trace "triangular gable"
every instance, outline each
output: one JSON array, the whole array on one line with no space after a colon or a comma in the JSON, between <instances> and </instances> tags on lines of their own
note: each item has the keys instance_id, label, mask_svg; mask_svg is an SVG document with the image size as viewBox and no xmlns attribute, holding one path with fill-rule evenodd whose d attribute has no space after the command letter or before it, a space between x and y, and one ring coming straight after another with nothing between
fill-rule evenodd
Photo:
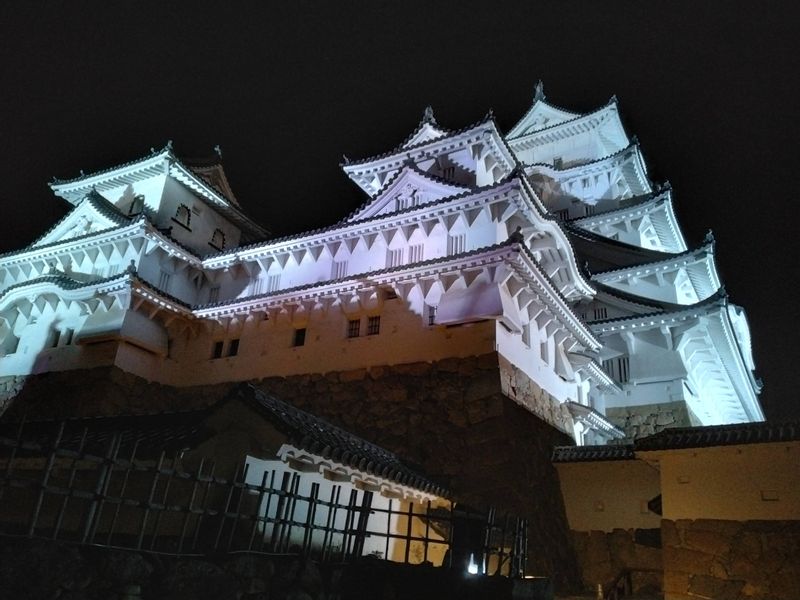
<instances>
[{"instance_id":1,"label":"triangular gable","mask_svg":"<svg viewBox=\"0 0 800 600\"><path fill-rule=\"evenodd\" d=\"M33 243L31 247L38 247L71 239L94 233L113 229L130 223L130 219L121 214L115 207L96 192L91 192L79 204L53 227Z\"/></svg>"},{"instance_id":2,"label":"triangular gable","mask_svg":"<svg viewBox=\"0 0 800 600\"><path fill-rule=\"evenodd\" d=\"M509 132L506 137L510 138L519 137L581 116L581 114L567 111L548 104L542 99L537 99L529 110Z\"/></svg>"},{"instance_id":3,"label":"triangular gable","mask_svg":"<svg viewBox=\"0 0 800 600\"><path fill-rule=\"evenodd\" d=\"M373 198L350 216L347 221L351 222L368 218L378 215L392 213L402 209L432 202L469 191L470 187L449 182L429 175L417 169L413 164L409 163L404 166Z\"/></svg>"},{"instance_id":4,"label":"triangular gable","mask_svg":"<svg viewBox=\"0 0 800 600\"><path fill-rule=\"evenodd\" d=\"M445 136L448 132L431 122L423 121L417 129L400 147L404 149Z\"/></svg>"},{"instance_id":5,"label":"triangular gable","mask_svg":"<svg viewBox=\"0 0 800 600\"><path fill-rule=\"evenodd\" d=\"M235 206L239 207L238 201L233 193L232 189L221 164L217 163L206 165L200 165L194 164L189 160L184 160L186 166L194 173L202 179L213 188L218 191Z\"/></svg>"}]
</instances>

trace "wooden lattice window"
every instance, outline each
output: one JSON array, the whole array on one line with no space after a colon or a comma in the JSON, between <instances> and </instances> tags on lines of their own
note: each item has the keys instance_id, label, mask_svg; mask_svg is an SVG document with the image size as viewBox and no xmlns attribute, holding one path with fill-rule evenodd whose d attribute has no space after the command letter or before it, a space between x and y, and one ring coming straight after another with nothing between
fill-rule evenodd
<instances>
[{"instance_id":1,"label":"wooden lattice window","mask_svg":"<svg viewBox=\"0 0 800 600\"><path fill-rule=\"evenodd\" d=\"M175 216L172 220L188 229L190 227L191 213L190 209L184 204L180 204L176 210Z\"/></svg>"},{"instance_id":2,"label":"wooden lattice window","mask_svg":"<svg viewBox=\"0 0 800 600\"><path fill-rule=\"evenodd\" d=\"M225 234L221 229L217 228L214 231L211 238L210 245L218 250L222 250L225 246Z\"/></svg>"}]
</instances>

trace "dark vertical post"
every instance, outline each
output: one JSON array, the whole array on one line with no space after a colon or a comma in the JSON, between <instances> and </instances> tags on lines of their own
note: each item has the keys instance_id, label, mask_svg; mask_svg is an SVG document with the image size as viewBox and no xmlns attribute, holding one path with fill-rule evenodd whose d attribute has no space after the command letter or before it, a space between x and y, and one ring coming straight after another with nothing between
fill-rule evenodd
<instances>
[{"instance_id":1,"label":"dark vertical post","mask_svg":"<svg viewBox=\"0 0 800 600\"><path fill-rule=\"evenodd\" d=\"M68 502L74 491L73 489L77 470L77 466L78 460L82 455L86 439L88 433L88 429L84 427L78 449L75 455L72 459L70 467L70 472L67 483L67 493L62 500L56 520L53 531L52 539L56 540L67 508Z\"/></svg>"},{"instance_id":2,"label":"dark vertical post","mask_svg":"<svg viewBox=\"0 0 800 600\"><path fill-rule=\"evenodd\" d=\"M90 508L90 515L87 519L87 528L84 533L83 539L83 543L92 543L99 524L102 512L113 472L114 467L121 443L122 437L121 433L114 433L109 443L107 451L102 463L100 476L99 476L95 493L95 497Z\"/></svg>"},{"instance_id":3,"label":"dark vertical post","mask_svg":"<svg viewBox=\"0 0 800 600\"><path fill-rule=\"evenodd\" d=\"M141 551L145 533L147 527L147 523L158 483L160 474L165 457L165 453L162 451L157 462L156 467L153 472L153 477L147 501L146 502L136 549Z\"/></svg>"},{"instance_id":4,"label":"dark vertical post","mask_svg":"<svg viewBox=\"0 0 800 600\"><path fill-rule=\"evenodd\" d=\"M291 534L293 526L295 509L297 500L299 485L299 474L295 473L292 476L288 501L286 505L286 521L284 541L284 551L288 551L291 546Z\"/></svg>"},{"instance_id":5,"label":"dark vertical post","mask_svg":"<svg viewBox=\"0 0 800 600\"><path fill-rule=\"evenodd\" d=\"M270 481L267 494L267 499L264 511L263 523L263 527L261 535L261 540L260 549L263 553L266 543L267 545L266 539L267 527L269 520L269 513L271 506L272 500L275 490L275 470L273 470L270 475ZM270 538L269 547L272 548L272 538Z\"/></svg>"},{"instance_id":6,"label":"dark vertical post","mask_svg":"<svg viewBox=\"0 0 800 600\"><path fill-rule=\"evenodd\" d=\"M200 513L197 518L194 532L192 546L192 550L196 550L199 539L199 535L200 529L207 511L208 499L210 494L211 486L213 485L215 468L216 466L214 462L212 462L209 474L206 481ZM198 472L198 478L201 476Z\"/></svg>"},{"instance_id":7,"label":"dark vertical post","mask_svg":"<svg viewBox=\"0 0 800 600\"><path fill-rule=\"evenodd\" d=\"M424 553L423 562L427 562L428 560L429 541L430 523L431 502L428 499L426 506L426 517L425 532L424 549Z\"/></svg>"},{"instance_id":8,"label":"dark vertical post","mask_svg":"<svg viewBox=\"0 0 800 600\"><path fill-rule=\"evenodd\" d=\"M369 518L371 514L371 509L373 493L369 491L363 491L361 506L359 510L358 520L356 528L356 534L353 547L353 556L358 557L363 555L363 549Z\"/></svg>"},{"instance_id":9,"label":"dark vertical post","mask_svg":"<svg viewBox=\"0 0 800 600\"><path fill-rule=\"evenodd\" d=\"M45 467L39 487L39 493L35 502L30 521L28 531L29 538L34 535L36 526L44 499L48 484L50 475L56 459L58 449L65 427L65 422L62 421L61 423Z\"/></svg>"},{"instance_id":10,"label":"dark vertical post","mask_svg":"<svg viewBox=\"0 0 800 600\"><path fill-rule=\"evenodd\" d=\"M265 469L263 473L261 483L259 487L259 491L258 498L255 509L255 513L253 518L253 522L247 548L248 552L252 550L256 532L257 532L260 521L261 508L266 490L267 484L268 471ZM267 516L265 512L265 517Z\"/></svg>"},{"instance_id":11,"label":"dark vertical post","mask_svg":"<svg viewBox=\"0 0 800 600\"><path fill-rule=\"evenodd\" d=\"M282 544L283 536L283 513L285 509L287 491L289 487L289 481L290 475L287 471L282 474L281 486L278 494L278 498L276 508L275 521L273 525L273 529L271 543L271 550L274 552L279 551Z\"/></svg>"},{"instance_id":12,"label":"dark vertical post","mask_svg":"<svg viewBox=\"0 0 800 600\"><path fill-rule=\"evenodd\" d=\"M157 511L156 517L151 538L150 549L154 549L158 539L158 533L163 515L168 509L167 503L172 481L176 473L179 454L180 451L176 450L176 451L171 462L171 467L168 472L164 488L164 491L160 505Z\"/></svg>"},{"instance_id":13,"label":"dark vertical post","mask_svg":"<svg viewBox=\"0 0 800 600\"><path fill-rule=\"evenodd\" d=\"M389 561L389 551L391 536L391 521L393 514L393 499L390 498L389 501L387 517L386 535L385 548L384 559Z\"/></svg>"},{"instance_id":14,"label":"dark vertical post","mask_svg":"<svg viewBox=\"0 0 800 600\"><path fill-rule=\"evenodd\" d=\"M311 487L307 510L303 543L303 555L307 557L312 546L317 504L319 489L319 483L314 482Z\"/></svg>"},{"instance_id":15,"label":"dark vertical post","mask_svg":"<svg viewBox=\"0 0 800 600\"><path fill-rule=\"evenodd\" d=\"M407 517L406 538L406 542L404 562L407 564L409 563L410 552L411 534L414 504L413 502L409 502L409 507Z\"/></svg>"},{"instance_id":16,"label":"dark vertical post","mask_svg":"<svg viewBox=\"0 0 800 600\"><path fill-rule=\"evenodd\" d=\"M232 479L229 483L229 489L223 509L220 514L220 522L214 545L214 551L218 550L221 537L223 531L235 488L237 478L239 474L239 465L237 465Z\"/></svg>"},{"instance_id":17,"label":"dark vertical post","mask_svg":"<svg viewBox=\"0 0 800 600\"><path fill-rule=\"evenodd\" d=\"M2 500L4 492L4 487L10 485L10 481L13 468L17 453L22 443L22 434L25 422L25 416L23 415L17 430L17 435L9 458L6 467L4 478L5 486L0 487L0 500Z\"/></svg>"},{"instance_id":18,"label":"dark vertical post","mask_svg":"<svg viewBox=\"0 0 800 600\"><path fill-rule=\"evenodd\" d=\"M193 513L193 506L196 496L201 474L204 466L205 458L204 456L200 461L198 469L193 478L192 487L181 530L178 543L177 552L179 556L182 552L184 541L188 528L189 521Z\"/></svg>"},{"instance_id":19,"label":"dark vertical post","mask_svg":"<svg viewBox=\"0 0 800 600\"><path fill-rule=\"evenodd\" d=\"M249 470L249 464L245 463L239 484L238 485L234 479L234 487L238 489L238 496L236 502L236 508L230 533L227 546L227 551L230 553L238 523L241 517L241 506L243 498L245 494L246 488L247 475Z\"/></svg>"},{"instance_id":20,"label":"dark vertical post","mask_svg":"<svg viewBox=\"0 0 800 600\"><path fill-rule=\"evenodd\" d=\"M128 483L131 471L134 469L134 463L139 443L139 439L137 439L132 446L131 455L128 461L123 478L119 495L119 501L115 507L114 514L112 518L106 540L106 545L110 545L113 533L118 519L122 504L124 501Z\"/></svg>"},{"instance_id":21,"label":"dark vertical post","mask_svg":"<svg viewBox=\"0 0 800 600\"><path fill-rule=\"evenodd\" d=\"M330 499L328 506L321 556L322 561L326 561L329 545L333 544L333 529L335 529L335 522L337 509L340 495L341 487L337 485L334 485L331 490Z\"/></svg>"}]
</instances>

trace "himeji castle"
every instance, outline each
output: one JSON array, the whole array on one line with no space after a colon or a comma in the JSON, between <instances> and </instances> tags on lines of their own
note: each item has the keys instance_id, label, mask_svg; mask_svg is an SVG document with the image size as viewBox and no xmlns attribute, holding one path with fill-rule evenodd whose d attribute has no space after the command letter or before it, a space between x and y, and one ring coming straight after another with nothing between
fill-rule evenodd
<instances>
[{"instance_id":1,"label":"himeji castle","mask_svg":"<svg viewBox=\"0 0 800 600\"><path fill-rule=\"evenodd\" d=\"M342 171L363 191L364 203L337 223L322 229L274 239L246 214L226 178L219 155L208 161L180 159L170 144L130 163L50 184L54 194L72 204L72 210L31 245L0 257L0 379L5 401L10 400L32 374L112 366L149 381L178 387L306 374L317 374L496 353L500 372L514 374L504 393L587 445L645 436L665 427L763 421L746 313L728 298L717 271L713 236L694 248L686 242L674 209L671 186L651 182L638 141L623 128L617 98L584 115L549 104L539 83L530 108L510 131L502 133L492 115L458 130L442 127L429 107L406 140L381 155L343 162Z\"/></svg>"}]
</instances>

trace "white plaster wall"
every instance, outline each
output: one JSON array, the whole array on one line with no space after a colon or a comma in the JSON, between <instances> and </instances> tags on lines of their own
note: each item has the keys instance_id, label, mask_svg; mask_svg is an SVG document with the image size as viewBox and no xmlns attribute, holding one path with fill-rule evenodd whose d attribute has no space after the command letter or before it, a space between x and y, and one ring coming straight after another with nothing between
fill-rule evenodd
<instances>
[{"instance_id":1,"label":"white plaster wall","mask_svg":"<svg viewBox=\"0 0 800 600\"><path fill-rule=\"evenodd\" d=\"M643 461L631 460L564 463L554 463L557 469L569 525L573 531L611 531L617 528L627 529L638 528L660 528L661 517L647 509L647 502L660 493L659 470Z\"/></svg>"},{"instance_id":2,"label":"white plaster wall","mask_svg":"<svg viewBox=\"0 0 800 600\"><path fill-rule=\"evenodd\" d=\"M792 520L800 519L800 442L787 442L715 447L640 453L646 460L657 460L661 473L661 487L663 495L663 517L667 519Z\"/></svg>"}]
</instances>

